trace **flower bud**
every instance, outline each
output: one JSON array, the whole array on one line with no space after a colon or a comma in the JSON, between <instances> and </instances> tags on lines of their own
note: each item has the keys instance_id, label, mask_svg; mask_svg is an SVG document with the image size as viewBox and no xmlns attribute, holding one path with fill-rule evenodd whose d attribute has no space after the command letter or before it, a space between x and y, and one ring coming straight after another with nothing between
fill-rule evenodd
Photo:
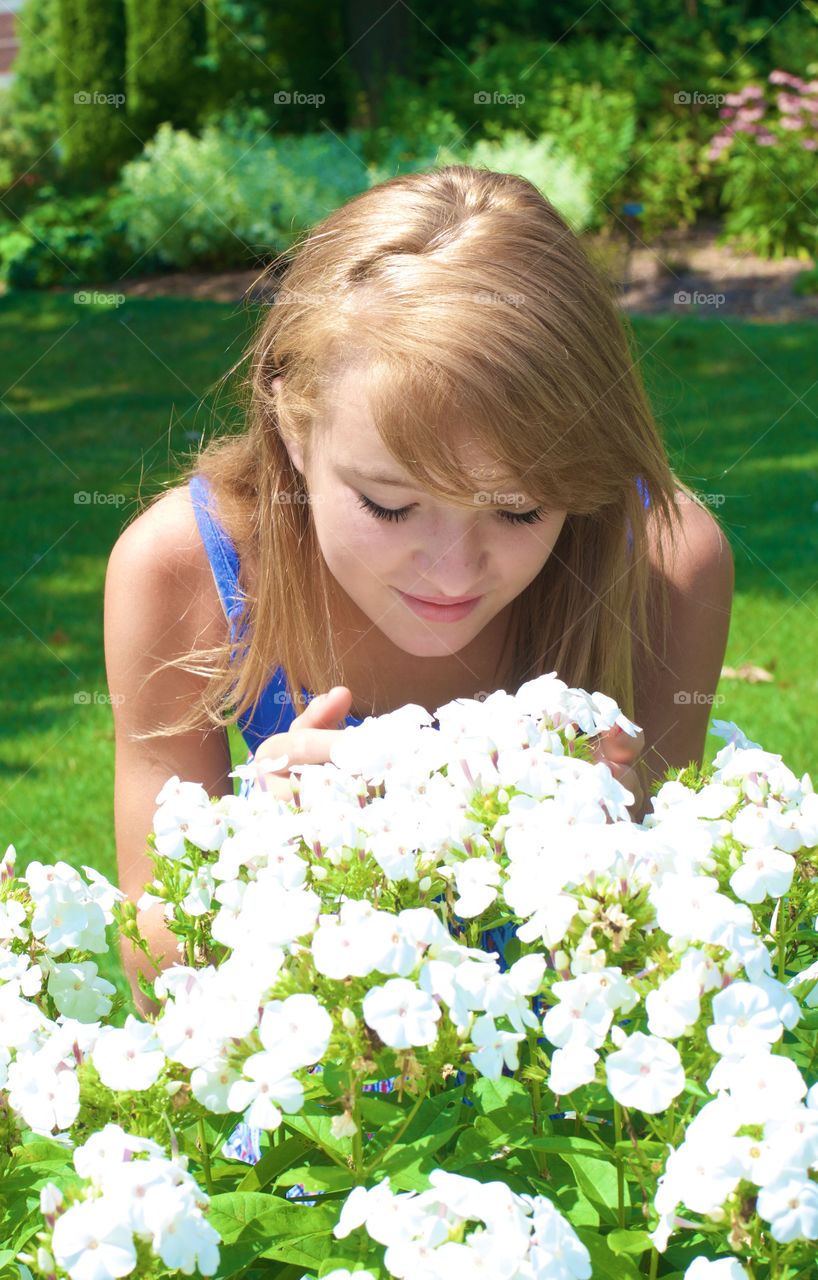
<instances>
[{"instance_id":1,"label":"flower bud","mask_svg":"<svg viewBox=\"0 0 818 1280\"><path fill-rule=\"evenodd\" d=\"M331 1132L336 1139L352 1136L359 1131L357 1126L350 1111L346 1110L340 1115L337 1115L332 1118L330 1126Z\"/></svg>"},{"instance_id":2,"label":"flower bud","mask_svg":"<svg viewBox=\"0 0 818 1280\"><path fill-rule=\"evenodd\" d=\"M350 1008L346 1007L341 1011L341 1021L343 1026L349 1031L353 1031L357 1024L357 1018L353 1011Z\"/></svg>"}]
</instances>

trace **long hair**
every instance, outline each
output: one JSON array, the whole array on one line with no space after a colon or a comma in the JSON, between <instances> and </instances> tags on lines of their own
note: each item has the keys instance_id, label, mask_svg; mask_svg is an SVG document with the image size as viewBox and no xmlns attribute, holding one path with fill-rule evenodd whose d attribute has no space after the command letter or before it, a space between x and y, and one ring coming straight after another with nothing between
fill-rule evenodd
<instances>
[{"instance_id":1,"label":"long hair","mask_svg":"<svg viewBox=\"0 0 818 1280\"><path fill-rule=\"evenodd\" d=\"M391 455L421 487L450 501L473 505L475 484L450 446L451 423L465 423L504 476L516 477L532 501L569 512L552 552L536 577L511 604L512 688L553 669L571 686L606 692L632 717L634 666L661 660L669 615L663 559L664 530L675 546L678 488L696 500L673 473L642 383L634 334L618 309L613 287L595 267L575 233L537 188L519 176L458 164L392 178L356 196L325 218L261 275L262 286L285 259L272 305L265 308L242 358L249 366L240 388L247 429L211 440L187 459L179 485L198 472L208 480L220 518L238 553L243 606L237 623L243 647L226 634L223 645L189 652L162 664L208 674L203 698L176 723L133 736L145 738L233 722L256 704L275 667L282 666L293 706L303 705L302 689L316 693L346 682L332 627L333 578L320 552L303 477L291 461L281 433L308 450L327 418L339 372L354 365L378 432ZM662 535L655 541L659 572L651 570L648 515ZM651 512L646 511L636 480L647 485Z\"/></svg>"}]
</instances>

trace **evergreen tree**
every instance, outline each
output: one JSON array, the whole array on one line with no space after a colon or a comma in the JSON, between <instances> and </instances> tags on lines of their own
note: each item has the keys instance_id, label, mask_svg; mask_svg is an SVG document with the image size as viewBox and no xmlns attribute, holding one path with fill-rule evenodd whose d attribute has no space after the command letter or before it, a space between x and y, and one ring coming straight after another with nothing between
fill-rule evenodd
<instances>
[{"instance_id":1,"label":"evergreen tree","mask_svg":"<svg viewBox=\"0 0 818 1280\"><path fill-rule=\"evenodd\" d=\"M57 102L62 136L57 144L68 183L82 188L103 185L114 177L124 159L135 151L134 141L127 127L123 80L125 45L123 0L57 0L57 53L56 64Z\"/></svg>"},{"instance_id":2,"label":"evergreen tree","mask_svg":"<svg viewBox=\"0 0 818 1280\"><path fill-rule=\"evenodd\" d=\"M205 7L197 1L191 5L189 0L125 0L127 35L125 55L125 78L129 123L145 144L163 121L169 121L174 127L195 129L205 100L206 70L203 61L206 50Z\"/></svg>"}]
</instances>

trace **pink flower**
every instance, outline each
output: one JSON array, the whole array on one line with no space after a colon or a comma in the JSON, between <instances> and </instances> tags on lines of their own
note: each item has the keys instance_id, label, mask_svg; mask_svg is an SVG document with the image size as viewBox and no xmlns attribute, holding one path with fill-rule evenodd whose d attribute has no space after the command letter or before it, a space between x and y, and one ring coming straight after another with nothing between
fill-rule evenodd
<instances>
[{"instance_id":1,"label":"pink flower","mask_svg":"<svg viewBox=\"0 0 818 1280\"><path fill-rule=\"evenodd\" d=\"M818 147L818 140L811 138L801 140L801 147L813 151Z\"/></svg>"},{"instance_id":2,"label":"pink flower","mask_svg":"<svg viewBox=\"0 0 818 1280\"><path fill-rule=\"evenodd\" d=\"M785 93L781 93L777 95L776 103L780 111L785 114L791 114L796 113L802 110L804 104L799 96Z\"/></svg>"},{"instance_id":3,"label":"pink flower","mask_svg":"<svg viewBox=\"0 0 818 1280\"><path fill-rule=\"evenodd\" d=\"M787 84L794 88L803 89L805 86L803 81L797 77L789 74L782 70L773 70L768 77L768 81L773 84Z\"/></svg>"}]
</instances>

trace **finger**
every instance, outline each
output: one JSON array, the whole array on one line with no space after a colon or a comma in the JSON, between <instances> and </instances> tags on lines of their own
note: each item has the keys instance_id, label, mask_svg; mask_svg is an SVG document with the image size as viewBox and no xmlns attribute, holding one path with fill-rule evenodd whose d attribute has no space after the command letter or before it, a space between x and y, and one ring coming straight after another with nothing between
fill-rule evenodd
<instances>
[{"instance_id":1,"label":"finger","mask_svg":"<svg viewBox=\"0 0 818 1280\"><path fill-rule=\"evenodd\" d=\"M291 728L305 728L336 729L349 715L352 699L351 691L345 686L334 686L327 692L317 696L310 701L304 711L294 719Z\"/></svg>"}]
</instances>

